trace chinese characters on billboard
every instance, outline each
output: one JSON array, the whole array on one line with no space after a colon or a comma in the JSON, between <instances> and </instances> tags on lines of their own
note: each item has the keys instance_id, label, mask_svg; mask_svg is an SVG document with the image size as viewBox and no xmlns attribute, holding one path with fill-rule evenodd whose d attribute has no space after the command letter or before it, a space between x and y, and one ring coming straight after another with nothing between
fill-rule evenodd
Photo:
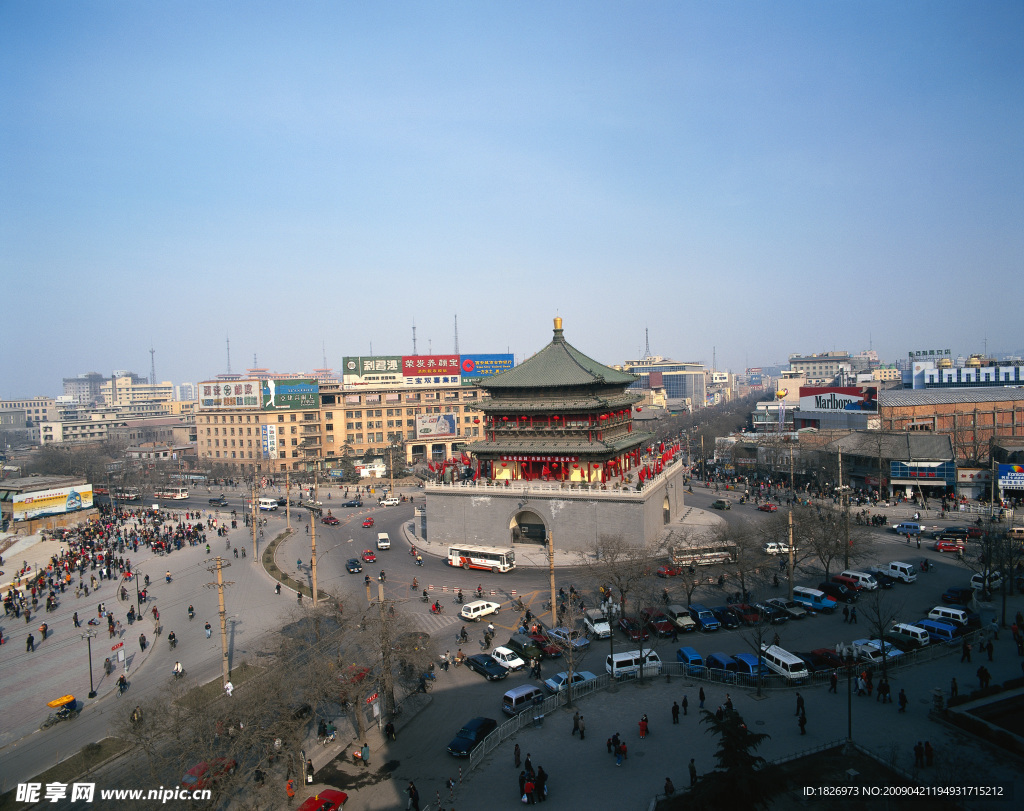
<instances>
[{"instance_id":1,"label":"chinese characters on billboard","mask_svg":"<svg viewBox=\"0 0 1024 811\"><path fill-rule=\"evenodd\" d=\"M256 380L241 380L228 382L214 381L199 383L199 409L216 409L260 408L260 382Z\"/></svg>"},{"instance_id":2,"label":"chinese characters on billboard","mask_svg":"<svg viewBox=\"0 0 1024 811\"><path fill-rule=\"evenodd\" d=\"M309 409L318 409L320 404L319 397L319 387L317 381L306 379L270 379L262 381L262 394L263 410L268 411Z\"/></svg>"},{"instance_id":3,"label":"chinese characters on billboard","mask_svg":"<svg viewBox=\"0 0 1024 811\"><path fill-rule=\"evenodd\" d=\"M343 360L343 384L348 385L361 385L385 383L399 383L404 382L401 356L346 356Z\"/></svg>"},{"instance_id":4,"label":"chinese characters on billboard","mask_svg":"<svg viewBox=\"0 0 1024 811\"><path fill-rule=\"evenodd\" d=\"M479 384L482 379L495 376L513 368L514 364L514 356L510 354L485 354L483 355L462 355L460 363L461 380L462 386L473 386Z\"/></svg>"}]
</instances>

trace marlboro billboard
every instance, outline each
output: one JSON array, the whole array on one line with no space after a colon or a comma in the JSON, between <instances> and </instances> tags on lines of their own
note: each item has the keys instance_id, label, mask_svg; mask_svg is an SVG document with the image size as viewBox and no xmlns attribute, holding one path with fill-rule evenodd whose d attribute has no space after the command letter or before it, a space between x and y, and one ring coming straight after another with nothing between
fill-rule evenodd
<instances>
[{"instance_id":1,"label":"marlboro billboard","mask_svg":"<svg viewBox=\"0 0 1024 811\"><path fill-rule=\"evenodd\" d=\"M801 412L829 412L846 411L877 412L877 387L799 387L799 408Z\"/></svg>"}]
</instances>

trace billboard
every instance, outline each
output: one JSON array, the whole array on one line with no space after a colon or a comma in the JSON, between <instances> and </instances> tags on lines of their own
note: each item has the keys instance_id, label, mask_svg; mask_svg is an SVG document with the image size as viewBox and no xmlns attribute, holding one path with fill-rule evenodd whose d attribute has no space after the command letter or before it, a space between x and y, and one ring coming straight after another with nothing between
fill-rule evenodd
<instances>
[{"instance_id":1,"label":"billboard","mask_svg":"<svg viewBox=\"0 0 1024 811\"><path fill-rule=\"evenodd\" d=\"M417 439L440 439L455 438L456 434L456 415L451 414L416 415L416 433Z\"/></svg>"},{"instance_id":2,"label":"billboard","mask_svg":"<svg viewBox=\"0 0 1024 811\"><path fill-rule=\"evenodd\" d=\"M877 412L877 387L871 386L863 387L799 387L799 411L820 412L854 411L871 412Z\"/></svg>"},{"instance_id":3,"label":"billboard","mask_svg":"<svg viewBox=\"0 0 1024 811\"><path fill-rule=\"evenodd\" d=\"M278 459L277 431L277 425L265 424L261 426L262 459Z\"/></svg>"},{"instance_id":4,"label":"billboard","mask_svg":"<svg viewBox=\"0 0 1024 811\"><path fill-rule=\"evenodd\" d=\"M310 409L319 409L319 390L317 381L309 379L269 379L262 381L262 405L264 411L272 411Z\"/></svg>"},{"instance_id":5,"label":"billboard","mask_svg":"<svg viewBox=\"0 0 1024 811\"><path fill-rule=\"evenodd\" d=\"M21 521L48 516L68 513L93 507L93 489L91 483L72 487L56 488L13 495L12 513L14 521Z\"/></svg>"},{"instance_id":6,"label":"billboard","mask_svg":"<svg viewBox=\"0 0 1024 811\"><path fill-rule=\"evenodd\" d=\"M1014 464L998 464L998 483L1001 488L1020 489L1024 489L1024 465Z\"/></svg>"},{"instance_id":7,"label":"billboard","mask_svg":"<svg viewBox=\"0 0 1024 811\"><path fill-rule=\"evenodd\" d=\"M429 355L427 356L402 356L402 373L407 378L411 377L460 376L460 355Z\"/></svg>"},{"instance_id":8,"label":"billboard","mask_svg":"<svg viewBox=\"0 0 1024 811\"><path fill-rule=\"evenodd\" d=\"M404 382L401 356L345 356L343 360L343 384L348 385L361 385L387 383L400 383Z\"/></svg>"},{"instance_id":9,"label":"billboard","mask_svg":"<svg viewBox=\"0 0 1024 811\"><path fill-rule=\"evenodd\" d=\"M511 369L514 365L514 354L480 354L478 355L462 355L460 361L461 385L467 386L477 385L482 379L495 376Z\"/></svg>"},{"instance_id":10,"label":"billboard","mask_svg":"<svg viewBox=\"0 0 1024 811\"><path fill-rule=\"evenodd\" d=\"M203 382L199 384L199 410L251 408L257 409L261 406L260 393L260 380L240 380L231 382L215 381Z\"/></svg>"}]
</instances>

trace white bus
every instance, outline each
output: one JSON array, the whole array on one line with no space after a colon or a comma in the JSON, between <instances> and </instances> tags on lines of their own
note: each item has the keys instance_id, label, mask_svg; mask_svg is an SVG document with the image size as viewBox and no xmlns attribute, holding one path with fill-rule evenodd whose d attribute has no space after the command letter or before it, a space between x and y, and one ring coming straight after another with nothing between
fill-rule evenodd
<instances>
[{"instance_id":1,"label":"white bus","mask_svg":"<svg viewBox=\"0 0 1024 811\"><path fill-rule=\"evenodd\" d=\"M117 500L126 501L138 501L141 497L140 491L134 487L126 487L113 490L113 498Z\"/></svg>"},{"instance_id":2,"label":"white bus","mask_svg":"<svg viewBox=\"0 0 1024 811\"><path fill-rule=\"evenodd\" d=\"M189 498L189 492L187 487L177 487L169 486L154 492L154 498L161 499L181 500Z\"/></svg>"},{"instance_id":3,"label":"white bus","mask_svg":"<svg viewBox=\"0 0 1024 811\"><path fill-rule=\"evenodd\" d=\"M509 571L515 567L515 555L514 550L489 547L464 545L451 545L448 551L448 564L454 567L483 569L496 573Z\"/></svg>"}]
</instances>

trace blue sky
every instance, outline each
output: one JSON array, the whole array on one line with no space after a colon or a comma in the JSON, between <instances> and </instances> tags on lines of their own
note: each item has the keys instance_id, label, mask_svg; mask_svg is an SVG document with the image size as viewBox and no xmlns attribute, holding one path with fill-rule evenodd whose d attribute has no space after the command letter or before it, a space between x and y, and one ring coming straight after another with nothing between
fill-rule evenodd
<instances>
[{"instance_id":1,"label":"blue sky","mask_svg":"<svg viewBox=\"0 0 1024 811\"><path fill-rule=\"evenodd\" d=\"M462 352L531 354L549 341L552 316L562 315L569 341L606 364L638 356L649 327L651 352L734 370L783 361L789 353L873 347L890 360L915 349L948 348L960 352L1024 352L1020 323L1024 232L1024 5L1018 2L234 3L23 2L0 3L0 272L4 278L4 397L59 393L62 376L126 368L148 375L153 345L158 378L195 382L225 370L225 337L230 335L233 371L253 363L281 371L340 365L344 354L411 354L414 321L420 351L451 352L456 313Z\"/></svg>"}]
</instances>

